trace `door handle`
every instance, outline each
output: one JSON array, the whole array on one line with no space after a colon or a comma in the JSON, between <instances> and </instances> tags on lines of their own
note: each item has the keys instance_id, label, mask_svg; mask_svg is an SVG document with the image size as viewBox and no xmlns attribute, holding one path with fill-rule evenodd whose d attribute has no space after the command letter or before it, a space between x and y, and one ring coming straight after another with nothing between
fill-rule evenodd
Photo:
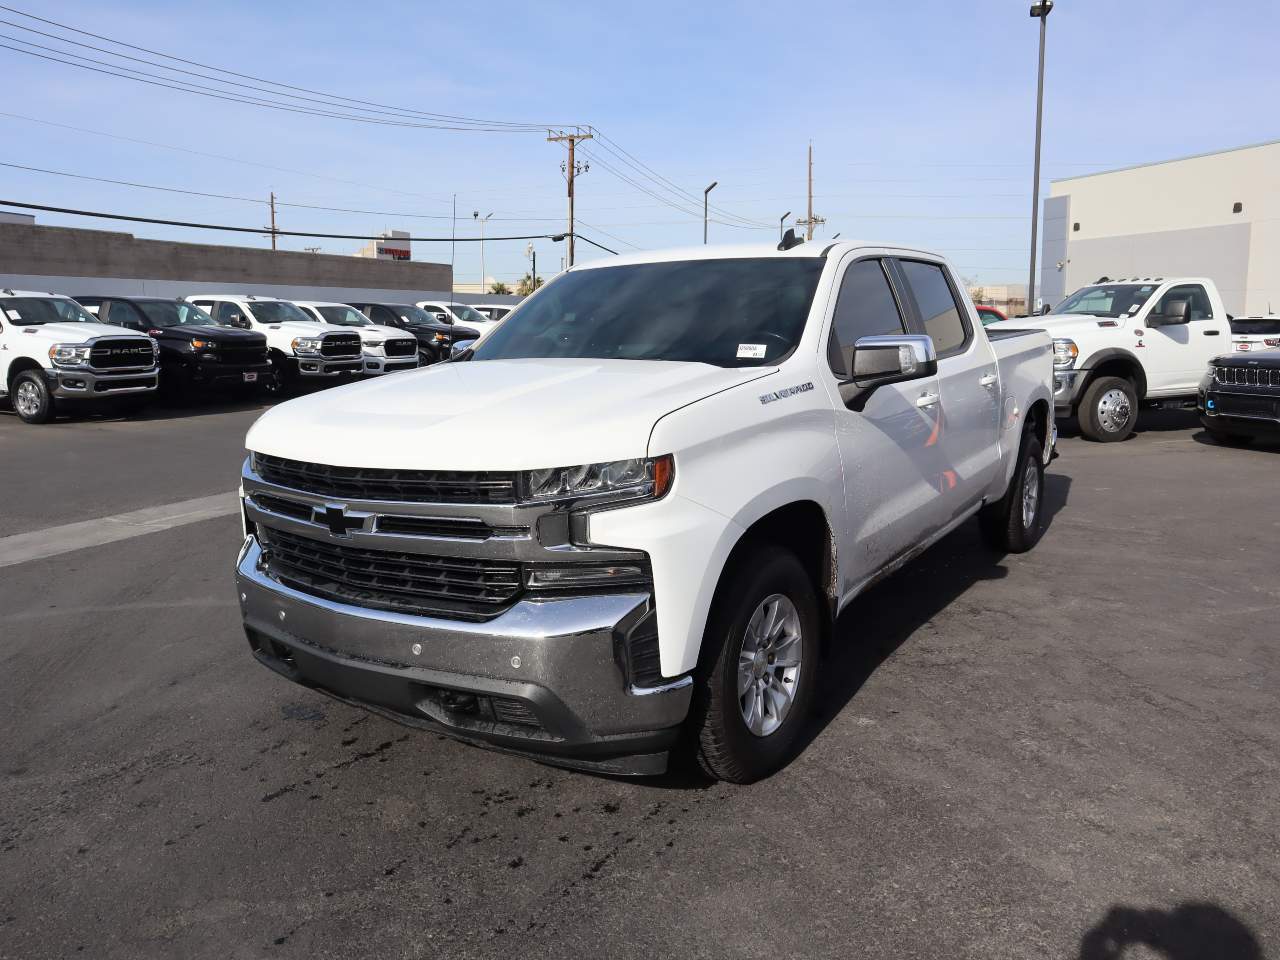
<instances>
[{"instance_id":1,"label":"door handle","mask_svg":"<svg viewBox=\"0 0 1280 960\"><path fill-rule=\"evenodd\" d=\"M989 373L980 377L979 382L983 387L990 387L996 384L999 378L993 373Z\"/></svg>"},{"instance_id":2,"label":"door handle","mask_svg":"<svg viewBox=\"0 0 1280 960\"><path fill-rule=\"evenodd\" d=\"M1215 336L1219 335L1219 330L1207 330L1203 332L1205 336Z\"/></svg>"},{"instance_id":3,"label":"door handle","mask_svg":"<svg viewBox=\"0 0 1280 960\"><path fill-rule=\"evenodd\" d=\"M939 400L941 396L937 393L923 393L917 399L916 404L918 408L926 408L935 405Z\"/></svg>"}]
</instances>

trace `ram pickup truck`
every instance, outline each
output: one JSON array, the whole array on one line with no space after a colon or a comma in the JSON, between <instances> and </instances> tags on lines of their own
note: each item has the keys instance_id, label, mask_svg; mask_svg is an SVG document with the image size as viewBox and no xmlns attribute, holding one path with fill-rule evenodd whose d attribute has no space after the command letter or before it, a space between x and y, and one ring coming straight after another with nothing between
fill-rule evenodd
<instances>
[{"instance_id":1,"label":"ram pickup truck","mask_svg":"<svg viewBox=\"0 0 1280 960\"><path fill-rule=\"evenodd\" d=\"M1092 441L1111 442L1124 440L1134 431L1140 406L1195 408L1198 384L1213 358L1229 349L1230 330L1228 316L1216 286L1207 278L1139 278L1119 280L1105 279L1076 291L1046 315L991 324L987 330L1033 327L1047 331L1054 343L1054 405L1057 418L1077 416L1081 434Z\"/></svg>"},{"instance_id":2,"label":"ram pickup truck","mask_svg":"<svg viewBox=\"0 0 1280 960\"><path fill-rule=\"evenodd\" d=\"M360 337L364 354L364 373L368 376L378 376L399 371L414 369L418 366L418 342L416 338L395 327L376 324L355 307L345 304L309 301L295 301L296 305L319 322L353 329Z\"/></svg>"},{"instance_id":3,"label":"ram pickup truck","mask_svg":"<svg viewBox=\"0 0 1280 960\"><path fill-rule=\"evenodd\" d=\"M976 515L988 540L1004 552L1030 549L1043 529L1043 471L1053 443L1051 342L1041 331L986 334L951 265L927 251L839 242L825 246L708 248L638 255L575 266L542 288L465 356L406 376L373 380L280 404L252 425L242 475L244 538L235 569L243 623L254 657L286 678L409 725L571 766L620 774L660 773L673 749L691 747L710 774L735 783L758 779L783 765L798 747L822 671L821 650L839 611L862 591Z\"/></svg>"},{"instance_id":4,"label":"ram pickup truck","mask_svg":"<svg viewBox=\"0 0 1280 960\"><path fill-rule=\"evenodd\" d=\"M364 370L363 348L359 334L316 321L291 302L277 298L239 294L215 294L191 294L183 298L211 315L218 323L262 333L266 336L272 374L268 388L275 393L288 393L302 383L321 384L349 381L360 376Z\"/></svg>"},{"instance_id":5,"label":"ram pickup truck","mask_svg":"<svg viewBox=\"0 0 1280 960\"><path fill-rule=\"evenodd\" d=\"M161 390L173 395L186 396L198 391L224 390L258 393L272 377L265 335L216 323L206 312L186 301L157 297L106 295L76 295L76 301L101 322L124 327L151 336L160 346Z\"/></svg>"},{"instance_id":6,"label":"ram pickup truck","mask_svg":"<svg viewBox=\"0 0 1280 960\"><path fill-rule=\"evenodd\" d=\"M52 420L59 410L89 401L109 400L122 407L138 406L153 398L159 381L159 349L154 338L120 327L100 323L71 298L53 293L0 290L0 397L9 397L15 413L26 423L39 424Z\"/></svg>"},{"instance_id":7,"label":"ram pickup truck","mask_svg":"<svg viewBox=\"0 0 1280 960\"><path fill-rule=\"evenodd\" d=\"M415 305L436 319L447 322L454 322L476 330L483 335L496 326L498 322L470 305L453 302L437 301L419 301Z\"/></svg>"},{"instance_id":8,"label":"ram pickup truck","mask_svg":"<svg viewBox=\"0 0 1280 960\"><path fill-rule=\"evenodd\" d=\"M454 343L475 341L480 336L478 331L455 322L451 315L432 315L414 304L359 302L351 304L375 323L400 329L413 334L418 339L420 365L426 365L450 357Z\"/></svg>"}]
</instances>

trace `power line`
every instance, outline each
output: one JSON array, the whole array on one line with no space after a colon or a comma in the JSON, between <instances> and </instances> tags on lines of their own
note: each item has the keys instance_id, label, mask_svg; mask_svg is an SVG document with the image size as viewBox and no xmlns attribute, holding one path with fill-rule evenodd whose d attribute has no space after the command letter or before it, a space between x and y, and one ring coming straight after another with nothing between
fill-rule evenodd
<instances>
[{"instance_id":1,"label":"power line","mask_svg":"<svg viewBox=\"0 0 1280 960\"><path fill-rule=\"evenodd\" d=\"M0 199L0 205L25 209L95 218L209 230L266 235L272 231L261 227L246 227L173 220L84 210ZM278 230L275 235L323 239L368 240L386 239L381 236ZM403 239L416 242L482 242L482 237L419 237L411 236ZM489 241L548 239L555 241L566 238L566 234L537 234L514 236L488 237ZM612 253L616 252L578 233L577 238Z\"/></svg>"},{"instance_id":2,"label":"power line","mask_svg":"<svg viewBox=\"0 0 1280 960\"><path fill-rule=\"evenodd\" d=\"M352 104L390 109L405 114L431 119L479 125L487 127L505 127L520 128L525 131L539 131L554 124L489 120L457 115L433 113L337 95L228 70L122 41L39 16L8 6L0 5L0 9L22 17L119 46L177 62L279 88L312 94ZM121 57L125 55L112 53L111 55ZM68 44L76 41L62 40ZM35 32L30 28L20 28Z\"/></svg>"}]
</instances>

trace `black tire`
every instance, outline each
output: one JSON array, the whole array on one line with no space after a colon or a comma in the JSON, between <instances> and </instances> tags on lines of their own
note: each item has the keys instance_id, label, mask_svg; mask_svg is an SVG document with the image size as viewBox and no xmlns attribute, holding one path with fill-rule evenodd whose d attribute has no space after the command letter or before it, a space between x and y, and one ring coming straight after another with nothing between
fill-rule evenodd
<instances>
[{"instance_id":1,"label":"black tire","mask_svg":"<svg viewBox=\"0 0 1280 960\"><path fill-rule=\"evenodd\" d=\"M1122 442L1132 433L1138 417L1138 400L1134 386L1128 379L1111 376L1102 376L1093 380L1085 390L1078 407L1078 417L1081 433L1088 439L1098 442Z\"/></svg>"},{"instance_id":2,"label":"black tire","mask_svg":"<svg viewBox=\"0 0 1280 960\"><path fill-rule=\"evenodd\" d=\"M811 713L819 671L820 608L814 587L804 567L791 551L771 544L759 543L744 548L725 572L710 613L704 637L691 716L699 765L714 779L736 783L750 783L772 774L791 760ZM776 728L764 735L751 732L744 717L739 693L738 664L750 620L760 606L776 594L788 599L795 611L799 634L788 651L799 647L800 663L792 681L796 689ZM776 678L781 690L785 669L771 666L767 653L761 656L759 667ZM767 675L748 688L747 696L754 692L754 684L767 682ZM767 709L776 705L769 699Z\"/></svg>"},{"instance_id":3,"label":"black tire","mask_svg":"<svg viewBox=\"0 0 1280 960\"><path fill-rule=\"evenodd\" d=\"M26 370L18 374L13 380L10 387L10 396L14 411L21 420L30 424L44 424L50 422L56 414L56 404L41 373L35 370Z\"/></svg>"},{"instance_id":4,"label":"black tire","mask_svg":"<svg viewBox=\"0 0 1280 960\"><path fill-rule=\"evenodd\" d=\"M271 370L264 377L264 389L267 394L273 397L282 398L292 393L295 387L297 378L293 372L293 362L277 349L270 352Z\"/></svg>"},{"instance_id":5,"label":"black tire","mask_svg":"<svg viewBox=\"0 0 1280 960\"><path fill-rule=\"evenodd\" d=\"M984 539L991 548L1002 553L1023 553L1033 548L1043 534L1044 468L1041 444L1028 425L1022 439L1012 478L1004 497L980 510L979 522ZM1024 510L1024 495L1034 485L1029 511Z\"/></svg>"}]
</instances>

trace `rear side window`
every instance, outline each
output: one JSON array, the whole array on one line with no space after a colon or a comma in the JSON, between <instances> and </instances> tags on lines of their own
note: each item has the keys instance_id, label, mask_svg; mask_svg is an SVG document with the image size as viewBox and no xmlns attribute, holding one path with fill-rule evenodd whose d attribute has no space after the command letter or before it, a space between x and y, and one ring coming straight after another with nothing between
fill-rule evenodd
<instances>
[{"instance_id":1,"label":"rear side window","mask_svg":"<svg viewBox=\"0 0 1280 960\"><path fill-rule=\"evenodd\" d=\"M905 330L901 314L881 261L876 258L856 262L847 269L842 280L836 304L831 339L829 343L829 359L832 369L838 376L848 377L852 368L852 353L857 340L867 336L903 334Z\"/></svg>"},{"instance_id":2,"label":"rear side window","mask_svg":"<svg viewBox=\"0 0 1280 960\"><path fill-rule=\"evenodd\" d=\"M926 334L932 338L938 357L960 352L968 341L968 327L943 270L939 265L917 261L898 261L919 310Z\"/></svg>"}]
</instances>

